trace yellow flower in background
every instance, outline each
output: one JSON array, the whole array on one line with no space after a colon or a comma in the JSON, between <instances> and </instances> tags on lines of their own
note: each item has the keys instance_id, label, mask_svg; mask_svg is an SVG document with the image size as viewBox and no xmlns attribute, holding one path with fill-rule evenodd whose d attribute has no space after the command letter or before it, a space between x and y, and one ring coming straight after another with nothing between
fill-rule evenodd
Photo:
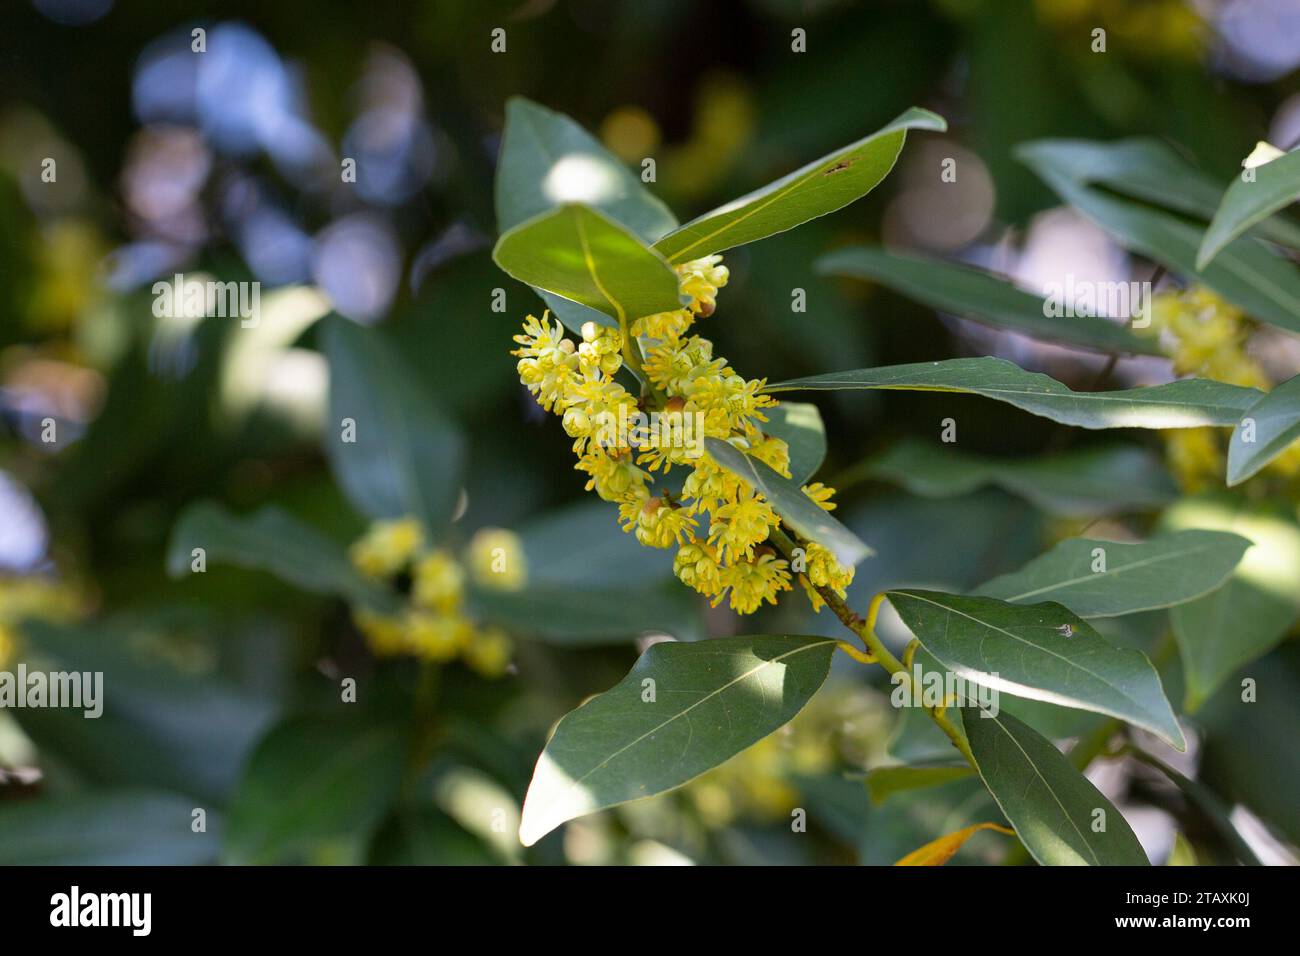
<instances>
[{"instance_id":1,"label":"yellow flower in background","mask_svg":"<svg viewBox=\"0 0 1300 956\"><path fill-rule=\"evenodd\" d=\"M11 628L4 624L0 623L0 669L4 669L15 655L17 650L17 635Z\"/></svg>"},{"instance_id":2,"label":"yellow flower in background","mask_svg":"<svg viewBox=\"0 0 1300 956\"><path fill-rule=\"evenodd\" d=\"M467 550L467 562L474 583L486 588L508 591L518 591L527 583L528 569L522 542L516 534L506 529L494 528L482 528L472 537Z\"/></svg>"},{"instance_id":3,"label":"yellow flower in background","mask_svg":"<svg viewBox=\"0 0 1300 956\"><path fill-rule=\"evenodd\" d=\"M469 667L484 677L495 678L502 676L506 671L511 659L512 645L509 637L503 632L497 629L489 629L475 632L463 653L464 660Z\"/></svg>"},{"instance_id":4,"label":"yellow flower in background","mask_svg":"<svg viewBox=\"0 0 1300 956\"><path fill-rule=\"evenodd\" d=\"M350 549L354 565L371 576L404 581L396 576L410 568L410 593L399 611L384 614L365 607L353 607L352 619L373 653L381 657L409 655L441 665L459 659L482 676L498 677L507 672L512 647L505 635L495 629L482 627L466 613L464 602L467 573L481 586L511 589L522 587L526 579L526 566L519 537L504 529L484 528L471 542L462 561L445 549L426 550L419 523L414 517L374 523Z\"/></svg>"},{"instance_id":5,"label":"yellow flower in background","mask_svg":"<svg viewBox=\"0 0 1300 956\"><path fill-rule=\"evenodd\" d=\"M438 550L421 557L414 565L412 584L412 598L419 607L450 613L459 607L463 597L465 574L460 564L447 552Z\"/></svg>"},{"instance_id":6,"label":"yellow flower in background","mask_svg":"<svg viewBox=\"0 0 1300 956\"><path fill-rule=\"evenodd\" d=\"M763 392L764 379L745 379L714 353L713 342L697 334L687 334L697 318L711 314L730 274L716 254L676 266L680 292L691 300L685 309L632 318L628 328L636 342L626 343L618 330L586 323L576 348L548 318L527 317L516 341L520 377L543 408L559 414L578 458L575 468L590 476L585 488L618 505L619 523L641 543L654 548L678 547L673 572L688 586L719 602L729 595L732 609L748 614L792 586L787 562L769 552L756 552L780 525L780 518L764 496L738 476L720 467L704 450L705 438L724 440L790 478L790 450L785 441L762 430L777 400ZM852 579L853 569L840 567L828 553L819 557L812 578L801 576L804 585L843 588ZM639 359L649 390L639 400L613 379L626 353ZM689 469L679 492L654 493L651 484L677 466ZM820 507L831 510L833 490L817 482L803 489ZM815 610L823 602L811 591Z\"/></svg>"},{"instance_id":7,"label":"yellow flower in background","mask_svg":"<svg viewBox=\"0 0 1300 956\"><path fill-rule=\"evenodd\" d=\"M423 545L423 534L419 523L414 517L395 520L374 522L361 539L354 543L349 552L354 566L363 573L373 577L388 577L405 569L413 557Z\"/></svg>"}]
</instances>

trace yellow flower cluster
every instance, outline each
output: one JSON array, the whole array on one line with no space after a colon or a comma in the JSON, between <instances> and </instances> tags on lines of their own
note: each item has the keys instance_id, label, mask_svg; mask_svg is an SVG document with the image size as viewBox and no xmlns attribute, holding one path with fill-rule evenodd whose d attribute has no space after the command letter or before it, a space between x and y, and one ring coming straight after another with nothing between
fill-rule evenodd
<instances>
[{"instance_id":1,"label":"yellow flower cluster","mask_svg":"<svg viewBox=\"0 0 1300 956\"><path fill-rule=\"evenodd\" d=\"M716 254L677 266L680 292L690 299L685 309L637 317L623 330L586 323L578 345L565 337L560 323L529 316L516 337L519 376L542 407L559 415L578 458L576 469L590 476L585 488L618 505L621 525L642 543L655 548L678 547L673 569L680 580L718 603L728 595L731 609L748 614L791 588L792 568L766 541L780 520L768 501L745 481L719 466L704 450L704 438L725 440L789 478L789 448L783 440L763 432L764 411L778 402L762 392L765 380L747 380L713 353L713 342L690 332L696 318L714 312L717 292L728 282L728 271ZM809 583L831 588L842 594L854 575L825 550L810 544L806 568L794 567L818 608L821 602ZM668 473L674 465L691 469L678 494L651 491L655 472ZM626 361L633 364L644 384L640 399L614 378ZM817 485L804 490L828 511L833 490Z\"/></svg>"},{"instance_id":2,"label":"yellow flower cluster","mask_svg":"<svg viewBox=\"0 0 1300 956\"><path fill-rule=\"evenodd\" d=\"M462 562L445 550L426 548L421 526L413 517L396 520L375 522L349 550L353 565L365 575L388 582L409 577L410 585L407 605L401 614L383 614L364 608L354 608L353 618L374 653L384 656L408 654L441 664L459 657L466 665L487 678L504 675L511 658L511 641L500 629L478 626L465 613L466 571L478 586L506 590L519 590L526 581L527 571L521 544L515 534L502 529L483 529L472 538Z\"/></svg>"},{"instance_id":3,"label":"yellow flower cluster","mask_svg":"<svg viewBox=\"0 0 1300 956\"><path fill-rule=\"evenodd\" d=\"M1268 391L1273 383L1245 349L1252 331L1251 322L1242 311L1204 286L1194 285L1185 290L1158 293L1152 301L1152 323L1147 333L1160 335L1170 347L1176 374L1191 375ZM1192 493L1222 484L1226 460L1226 436L1209 427L1162 431L1170 466L1181 487ZM1287 478L1300 477L1300 446L1295 446L1271 462L1264 473Z\"/></svg>"}]
</instances>

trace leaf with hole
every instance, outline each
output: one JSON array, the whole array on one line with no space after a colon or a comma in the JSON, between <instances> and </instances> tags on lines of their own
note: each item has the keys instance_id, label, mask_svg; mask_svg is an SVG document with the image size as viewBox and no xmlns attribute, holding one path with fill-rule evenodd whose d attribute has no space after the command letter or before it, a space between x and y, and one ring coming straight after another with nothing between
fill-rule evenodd
<instances>
[{"instance_id":1,"label":"leaf with hole","mask_svg":"<svg viewBox=\"0 0 1300 956\"><path fill-rule=\"evenodd\" d=\"M1150 731L1180 750L1185 748L1183 735L1154 669L1143 652L1110 644L1089 624L1060 604L1048 602L1022 606L987 597L951 595L935 591L908 589L885 592L896 612L924 647L949 670L980 685L1013 695L1110 715Z\"/></svg>"}]
</instances>

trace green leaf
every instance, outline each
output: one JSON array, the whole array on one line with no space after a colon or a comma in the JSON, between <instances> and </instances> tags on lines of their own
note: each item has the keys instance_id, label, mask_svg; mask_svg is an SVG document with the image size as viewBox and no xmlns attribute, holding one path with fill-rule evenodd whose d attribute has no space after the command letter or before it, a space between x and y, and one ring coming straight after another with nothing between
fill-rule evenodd
<instances>
[{"instance_id":1,"label":"green leaf","mask_svg":"<svg viewBox=\"0 0 1300 956\"><path fill-rule=\"evenodd\" d=\"M789 464L793 483L806 484L815 474L825 459L827 448L827 442L823 423L818 407L810 403L782 402L778 406L764 410L769 420L760 428L764 433L785 441L789 447L790 459Z\"/></svg>"},{"instance_id":2,"label":"green leaf","mask_svg":"<svg viewBox=\"0 0 1300 956\"><path fill-rule=\"evenodd\" d=\"M1076 392L1044 374L1027 371L1010 362L992 357L975 357L838 372L768 385L765 391L872 389L937 391L976 394L1013 405L1025 411L1064 424L1091 429L1130 427L1161 429L1236 424L1244 411L1260 398L1260 391L1205 379L1185 379L1166 384L1102 392Z\"/></svg>"},{"instance_id":3,"label":"green leaf","mask_svg":"<svg viewBox=\"0 0 1300 956\"><path fill-rule=\"evenodd\" d=\"M963 725L981 777L1030 854L1042 865L1149 865L1149 860L1123 815L1049 741L1015 718L1003 713L994 717L974 706L961 709ZM1104 830L1098 833L1093 826L1104 824Z\"/></svg>"},{"instance_id":4,"label":"green leaf","mask_svg":"<svg viewBox=\"0 0 1300 956\"><path fill-rule=\"evenodd\" d=\"M267 571L289 584L312 593L342 597L349 602L391 612L398 603L393 592L355 571L342 545L275 507L266 507L248 516L237 516L214 502L197 502L186 509L176 523L168 546L167 567L173 579L190 574L194 548L202 548L208 561Z\"/></svg>"},{"instance_id":5,"label":"green leaf","mask_svg":"<svg viewBox=\"0 0 1300 956\"><path fill-rule=\"evenodd\" d=\"M565 646L584 646L623 642L650 633L668 634L680 641L695 641L705 636L700 603L693 593L674 580L661 582L663 586L582 587L537 583L516 591L477 589L472 592L471 599L475 612L485 620L523 634L532 634L549 643Z\"/></svg>"},{"instance_id":6,"label":"green leaf","mask_svg":"<svg viewBox=\"0 0 1300 956\"><path fill-rule=\"evenodd\" d=\"M1254 179L1248 182L1240 176L1234 179L1226 191L1198 251L1197 268L1202 270L1230 242L1258 223L1300 198L1300 151L1293 151L1253 169Z\"/></svg>"},{"instance_id":7,"label":"green leaf","mask_svg":"<svg viewBox=\"0 0 1300 956\"><path fill-rule=\"evenodd\" d=\"M459 495L463 451L461 435L395 349L376 331L337 316L329 316L322 325L323 348L330 367L329 410L324 439L325 450L337 482L359 512L376 519L416 516L430 535L437 537L449 522ZM343 441L343 420L355 421L355 441Z\"/></svg>"},{"instance_id":8,"label":"green leaf","mask_svg":"<svg viewBox=\"0 0 1300 956\"><path fill-rule=\"evenodd\" d=\"M1300 376L1295 376L1261 397L1257 403L1249 409L1233 431L1228 450L1227 485L1235 486L1251 478L1300 439Z\"/></svg>"},{"instance_id":9,"label":"green leaf","mask_svg":"<svg viewBox=\"0 0 1300 956\"><path fill-rule=\"evenodd\" d=\"M782 476L763 462L718 439L708 437L705 448L719 465L745 480L764 496L787 525L803 538L818 543L831 550L840 564L850 568L874 552L855 535L805 494L799 484Z\"/></svg>"},{"instance_id":10,"label":"green leaf","mask_svg":"<svg viewBox=\"0 0 1300 956\"><path fill-rule=\"evenodd\" d=\"M1230 810L1218 796L1201 782L1189 778L1160 760L1145 752L1134 748L1126 751L1128 755L1159 771L1180 789L1190 803L1197 807L1214 826L1231 850L1237 862L1243 865L1262 865L1229 818Z\"/></svg>"},{"instance_id":11,"label":"green leaf","mask_svg":"<svg viewBox=\"0 0 1300 956\"><path fill-rule=\"evenodd\" d=\"M82 708L23 708L10 712L42 754L75 771L79 778L103 788L144 787L186 796L201 806L222 805L234 789L249 753L274 719L278 708L271 700L212 675L197 676L167 662L149 658L135 651L143 635L139 626L125 627L110 619L80 626L33 619L22 624L29 666L57 671L105 674L97 705L103 709L98 717L88 720Z\"/></svg>"},{"instance_id":12,"label":"green leaf","mask_svg":"<svg viewBox=\"0 0 1300 956\"><path fill-rule=\"evenodd\" d=\"M939 786L969 777L974 771L966 765L941 766L915 766L906 765L879 767L867 771L866 784L872 803L879 805L896 793Z\"/></svg>"},{"instance_id":13,"label":"green leaf","mask_svg":"<svg viewBox=\"0 0 1300 956\"><path fill-rule=\"evenodd\" d=\"M1252 543L1239 535L1214 531L1188 530L1160 535L1140 543L1128 543L1082 538L1067 539L1015 572L996 577L973 592L1021 605L1053 600L1084 618L1109 617L1174 606L1201 597L1223 584Z\"/></svg>"},{"instance_id":14,"label":"green leaf","mask_svg":"<svg viewBox=\"0 0 1300 956\"><path fill-rule=\"evenodd\" d=\"M852 247L836 250L818 259L815 266L820 273L872 280L935 309L995 327L1011 330L1043 340L1062 342L1097 351L1157 355L1161 354L1155 339L1139 337L1112 318L1051 316L1049 299L1022 290L1004 280L965 266L930 259L895 255L876 248Z\"/></svg>"},{"instance_id":15,"label":"green leaf","mask_svg":"<svg viewBox=\"0 0 1300 956\"><path fill-rule=\"evenodd\" d=\"M1151 138L1131 138L1110 142L1075 140L1052 140L1052 158L1063 175L1082 183L1094 183L1121 194L1148 202L1207 222L1216 214L1224 194L1221 182L1198 169L1167 143ZM1256 233L1273 241L1300 249L1300 227L1277 216L1261 223Z\"/></svg>"},{"instance_id":16,"label":"green leaf","mask_svg":"<svg viewBox=\"0 0 1300 956\"><path fill-rule=\"evenodd\" d=\"M110 790L0 802L0 832L6 835L0 842L0 866L172 866L209 864L216 861L221 820L213 809L207 811L207 832L192 832L194 800L161 792L133 790Z\"/></svg>"},{"instance_id":17,"label":"green leaf","mask_svg":"<svg viewBox=\"0 0 1300 956\"><path fill-rule=\"evenodd\" d=\"M489 866L501 862L484 843L435 806L400 807L383 825L376 834L366 862L373 866Z\"/></svg>"},{"instance_id":18,"label":"green leaf","mask_svg":"<svg viewBox=\"0 0 1300 956\"><path fill-rule=\"evenodd\" d=\"M1149 257L1180 275L1193 276L1254 317L1292 331L1300 331L1300 272L1257 240L1246 236L1233 242L1206 268L1198 271L1196 262L1202 234L1199 226L1170 213L1116 197L1090 187L1069 175L1069 163L1063 157L1071 145L1048 141L1022 145L1016 152L1059 196L1133 252Z\"/></svg>"},{"instance_id":19,"label":"green leaf","mask_svg":"<svg viewBox=\"0 0 1300 956\"><path fill-rule=\"evenodd\" d=\"M1185 710L1194 711L1237 669L1260 657L1281 642L1300 615L1300 527L1290 515L1266 504L1257 505L1228 497L1181 500L1161 518L1162 527L1171 529L1204 528L1237 534L1253 542L1228 581L1213 592L1171 610L1171 624L1180 650L1185 680Z\"/></svg>"},{"instance_id":20,"label":"green leaf","mask_svg":"<svg viewBox=\"0 0 1300 956\"><path fill-rule=\"evenodd\" d=\"M404 734L394 728L364 724L352 719L297 717L280 724L265 737L251 757L242 782L230 808L224 850L226 862L240 865L291 862L310 858L314 851L334 852L342 845L350 858L356 858L396 797L401 781L407 745Z\"/></svg>"},{"instance_id":21,"label":"green leaf","mask_svg":"<svg viewBox=\"0 0 1300 956\"><path fill-rule=\"evenodd\" d=\"M949 670L975 683L1009 694L1113 716L1153 732L1179 750L1185 749L1184 738L1153 666L1141 651L1111 645L1090 625L1063 606L1049 602L1023 606L985 597L951 595L940 592L908 589L886 592L896 612L925 648Z\"/></svg>"},{"instance_id":22,"label":"green leaf","mask_svg":"<svg viewBox=\"0 0 1300 956\"><path fill-rule=\"evenodd\" d=\"M771 236L846 206L874 188L891 170L903 146L907 129L945 131L947 123L934 113L913 107L878 131L850 145L825 156L772 183L688 222L656 242L654 247L674 264L694 259Z\"/></svg>"},{"instance_id":23,"label":"green leaf","mask_svg":"<svg viewBox=\"0 0 1300 956\"><path fill-rule=\"evenodd\" d=\"M990 484L1020 496L1050 513L1081 517L1096 517L1132 510L1149 510L1163 506L1175 498L1178 492L1159 458L1145 450L1127 445L1081 449L1023 459L1003 459L960 452L951 446L906 439L859 467L870 477L893 482L915 494L927 497L956 497Z\"/></svg>"},{"instance_id":24,"label":"green leaf","mask_svg":"<svg viewBox=\"0 0 1300 956\"><path fill-rule=\"evenodd\" d=\"M770 734L793 718L826 679L836 642L830 638L769 636L721 638L690 644L668 642L652 645L618 686L595 697L562 719L540 757L524 803L520 840L529 846L564 822L594 811L678 787Z\"/></svg>"},{"instance_id":25,"label":"green leaf","mask_svg":"<svg viewBox=\"0 0 1300 956\"><path fill-rule=\"evenodd\" d=\"M641 316L682 308L676 274L668 264L625 227L582 205L566 205L521 224L502 235L493 252L494 261L512 277L609 316L622 323Z\"/></svg>"},{"instance_id":26,"label":"green leaf","mask_svg":"<svg viewBox=\"0 0 1300 956\"><path fill-rule=\"evenodd\" d=\"M596 209L648 242L654 242L678 224L668 207L645 188L639 179L578 124L566 116L521 97L513 97L506 103L506 122L496 176L495 197L499 232L504 232L555 207L578 202Z\"/></svg>"}]
</instances>

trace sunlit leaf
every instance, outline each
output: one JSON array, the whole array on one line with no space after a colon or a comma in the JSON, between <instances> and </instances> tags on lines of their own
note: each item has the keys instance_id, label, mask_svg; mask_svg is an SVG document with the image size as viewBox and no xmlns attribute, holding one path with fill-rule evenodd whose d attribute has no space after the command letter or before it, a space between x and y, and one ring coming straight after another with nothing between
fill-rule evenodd
<instances>
[{"instance_id":1,"label":"sunlit leaf","mask_svg":"<svg viewBox=\"0 0 1300 956\"><path fill-rule=\"evenodd\" d=\"M1064 424L1091 429L1130 427L1159 429L1236 424L1245 410L1261 397L1260 391L1206 379L1184 379L1167 384L1101 392L1076 392L1044 374L1027 371L1010 362L992 357L974 357L837 372L771 384L765 390L772 393L800 390L920 390L976 394L1013 405L1025 411Z\"/></svg>"},{"instance_id":2,"label":"sunlit leaf","mask_svg":"<svg viewBox=\"0 0 1300 956\"><path fill-rule=\"evenodd\" d=\"M563 717L539 759L525 801L519 838L529 846L564 822L597 810L680 786L775 731L794 717L825 680L836 641L827 638L759 636L722 638L690 644L660 643L649 648L622 682Z\"/></svg>"},{"instance_id":3,"label":"sunlit leaf","mask_svg":"<svg viewBox=\"0 0 1300 956\"><path fill-rule=\"evenodd\" d=\"M824 425L818 408L813 403L783 402L776 407L764 411L769 420L761 426L764 433L782 439L789 447L790 460L789 464L793 482L800 484L808 482L815 474L825 459L827 447Z\"/></svg>"},{"instance_id":4,"label":"sunlit leaf","mask_svg":"<svg viewBox=\"0 0 1300 956\"><path fill-rule=\"evenodd\" d=\"M1149 865L1149 860L1123 815L1051 743L1022 722L1005 713L994 716L973 706L961 709L962 722L981 777L1029 853L1042 865Z\"/></svg>"},{"instance_id":5,"label":"sunlit leaf","mask_svg":"<svg viewBox=\"0 0 1300 956\"><path fill-rule=\"evenodd\" d=\"M1249 229L1300 198L1300 151L1293 151L1252 169L1253 178L1248 180L1241 176L1235 178L1224 194L1220 205L1205 235L1198 252L1197 268L1205 268L1225 246Z\"/></svg>"},{"instance_id":6,"label":"sunlit leaf","mask_svg":"<svg viewBox=\"0 0 1300 956\"><path fill-rule=\"evenodd\" d=\"M898 157L909 129L944 131L947 123L940 117L924 109L912 108L873 134L821 158L756 191L732 201L681 226L655 243L655 248L671 262L682 263L779 233L841 208L869 192L889 173Z\"/></svg>"},{"instance_id":7,"label":"sunlit leaf","mask_svg":"<svg viewBox=\"0 0 1300 956\"><path fill-rule=\"evenodd\" d=\"M1005 693L1110 715L1151 731L1181 751L1185 746L1183 736L1151 662L1140 651L1110 645L1092 626L1061 605L1049 602L1018 606L997 599L909 589L887 591L891 605L924 647L947 669L978 684Z\"/></svg>"},{"instance_id":8,"label":"sunlit leaf","mask_svg":"<svg viewBox=\"0 0 1300 956\"><path fill-rule=\"evenodd\" d=\"M531 285L600 312L621 323L642 316L681 308L677 275L664 260L625 227L588 207L570 204L542 214L519 225L502 235L493 252L494 261L509 275Z\"/></svg>"},{"instance_id":9,"label":"sunlit leaf","mask_svg":"<svg viewBox=\"0 0 1300 956\"><path fill-rule=\"evenodd\" d=\"M1047 601L1058 602L1083 618L1110 617L1182 604L1211 592L1226 580L1252 543L1239 535L1207 530L1188 530L1160 535L1138 544L1082 538L1067 539L1017 571L992 579L973 593L1018 604L1031 604Z\"/></svg>"},{"instance_id":10,"label":"sunlit leaf","mask_svg":"<svg viewBox=\"0 0 1300 956\"><path fill-rule=\"evenodd\" d=\"M1252 477L1300 440L1300 375L1279 385L1259 399L1245 414L1233 431L1228 449L1227 484L1234 487Z\"/></svg>"}]
</instances>

